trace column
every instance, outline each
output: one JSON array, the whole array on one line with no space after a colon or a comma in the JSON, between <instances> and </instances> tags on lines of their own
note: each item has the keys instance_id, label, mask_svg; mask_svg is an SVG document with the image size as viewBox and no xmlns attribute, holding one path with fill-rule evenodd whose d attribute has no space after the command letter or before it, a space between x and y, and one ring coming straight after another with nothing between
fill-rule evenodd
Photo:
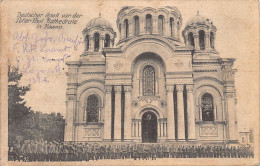
<instances>
[{"instance_id":1,"label":"column","mask_svg":"<svg viewBox=\"0 0 260 166\"><path fill-rule=\"evenodd\" d=\"M166 130L167 132L166 128L167 126L167 122L165 118L164 120L164 137L168 136L167 135Z\"/></svg>"},{"instance_id":2,"label":"column","mask_svg":"<svg viewBox=\"0 0 260 166\"><path fill-rule=\"evenodd\" d=\"M168 120L168 140L171 141L175 140L175 130L174 113L174 104L173 93L174 89L173 85L169 85L171 86L167 86L167 104L168 118L167 116Z\"/></svg>"},{"instance_id":3,"label":"column","mask_svg":"<svg viewBox=\"0 0 260 166\"><path fill-rule=\"evenodd\" d=\"M170 26L169 23L170 25L169 19L166 18L165 21L164 28L165 32L164 30L164 35L169 36L171 36L170 30Z\"/></svg>"},{"instance_id":4,"label":"column","mask_svg":"<svg viewBox=\"0 0 260 166\"><path fill-rule=\"evenodd\" d=\"M229 140L232 141L237 141L238 139L236 123L236 117L235 102L234 93L230 92L232 93L226 93L226 105L228 106L226 106L228 113L228 118L229 134Z\"/></svg>"},{"instance_id":5,"label":"column","mask_svg":"<svg viewBox=\"0 0 260 166\"><path fill-rule=\"evenodd\" d=\"M115 86L114 91L115 89L115 109L114 130L114 141L121 141L121 86Z\"/></svg>"},{"instance_id":6,"label":"column","mask_svg":"<svg viewBox=\"0 0 260 166\"><path fill-rule=\"evenodd\" d=\"M157 119L157 136L159 139L160 135L160 121L161 120Z\"/></svg>"},{"instance_id":7,"label":"column","mask_svg":"<svg viewBox=\"0 0 260 166\"><path fill-rule=\"evenodd\" d=\"M104 140L107 141L111 141L111 114L112 116L111 111L111 98L112 86L109 85L105 87L105 93L106 91L105 98L105 114L104 131Z\"/></svg>"},{"instance_id":8,"label":"column","mask_svg":"<svg viewBox=\"0 0 260 166\"><path fill-rule=\"evenodd\" d=\"M180 141L184 141L185 139L185 131L184 114L184 110L183 93L183 85L178 85L176 86L177 94L177 115L178 121L177 119L178 125L178 140Z\"/></svg>"},{"instance_id":9,"label":"column","mask_svg":"<svg viewBox=\"0 0 260 166\"><path fill-rule=\"evenodd\" d=\"M74 118L74 112L76 104L76 96L74 95L68 95L67 93L66 109L66 120L65 131L65 135L64 140L67 141L73 141L74 139L74 124L73 126Z\"/></svg>"},{"instance_id":10,"label":"column","mask_svg":"<svg viewBox=\"0 0 260 166\"><path fill-rule=\"evenodd\" d=\"M214 121L217 121L217 105L215 105L214 108Z\"/></svg>"},{"instance_id":11,"label":"column","mask_svg":"<svg viewBox=\"0 0 260 166\"><path fill-rule=\"evenodd\" d=\"M103 36L101 36L100 41L100 49L98 50L102 50L104 47L104 41L105 37Z\"/></svg>"},{"instance_id":12,"label":"column","mask_svg":"<svg viewBox=\"0 0 260 166\"><path fill-rule=\"evenodd\" d=\"M202 108L203 107L199 106L199 120L202 121Z\"/></svg>"},{"instance_id":13,"label":"column","mask_svg":"<svg viewBox=\"0 0 260 166\"><path fill-rule=\"evenodd\" d=\"M141 137L141 120L138 120L138 137Z\"/></svg>"},{"instance_id":14,"label":"column","mask_svg":"<svg viewBox=\"0 0 260 166\"><path fill-rule=\"evenodd\" d=\"M152 24L153 24L152 34L158 34L158 18L153 18Z\"/></svg>"},{"instance_id":15,"label":"column","mask_svg":"<svg viewBox=\"0 0 260 166\"><path fill-rule=\"evenodd\" d=\"M206 50L210 50L211 49L210 44L210 36L209 32L205 32L205 48Z\"/></svg>"},{"instance_id":16,"label":"column","mask_svg":"<svg viewBox=\"0 0 260 166\"><path fill-rule=\"evenodd\" d=\"M127 141L131 140L131 107L132 109L131 104L131 93L132 87L130 86L124 86L125 98L125 103L124 120L124 140Z\"/></svg>"},{"instance_id":17,"label":"column","mask_svg":"<svg viewBox=\"0 0 260 166\"><path fill-rule=\"evenodd\" d=\"M89 51L92 52L94 51L94 38L95 37L91 36L89 38Z\"/></svg>"},{"instance_id":18,"label":"column","mask_svg":"<svg viewBox=\"0 0 260 166\"><path fill-rule=\"evenodd\" d=\"M140 23L140 35L145 34L146 33L145 26L145 20L144 22L145 18L140 17L139 19Z\"/></svg>"},{"instance_id":19,"label":"column","mask_svg":"<svg viewBox=\"0 0 260 166\"><path fill-rule=\"evenodd\" d=\"M133 20L128 20L129 26L129 35L130 37L135 35L132 33L134 32L134 28L133 30L134 26Z\"/></svg>"},{"instance_id":20,"label":"column","mask_svg":"<svg viewBox=\"0 0 260 166\"><path fill-rule=\"evenodd\" d=\"M187 95L187 113L188 119L187 117L188 121L188 139L190 140L194 140L196 139L195 132L195 119L194 106L193 89L193 85L186 85Z\"/></svg>"},{"instance_id":21,"label":"column","mask_svg":"<svg viewBox=\"0 0 260 166\"><path fill-rule=\"evenodd\" d=\"M195 35L194 33L194 38L195 50L200 50L199 41L199 37L197 33Z\"/></svg>"}]
</instances>

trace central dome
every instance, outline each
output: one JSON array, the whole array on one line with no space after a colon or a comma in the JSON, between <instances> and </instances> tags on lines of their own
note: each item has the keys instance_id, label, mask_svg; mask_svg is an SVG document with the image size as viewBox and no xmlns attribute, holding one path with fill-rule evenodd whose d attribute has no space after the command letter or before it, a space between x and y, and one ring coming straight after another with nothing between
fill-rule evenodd
<instances>
[{"instance_id":1,"label":"central dome","mask_svg":"<svg viewBox=\"0 0 260 166\"><path fill-rule=\"evenodd\" d=\"M95 27L99 27L104 28L113 29L109 21L108 21L100 16L97 18L95 18L91 20L87 23L87 28Z\"/></svg>"}]
</instances>

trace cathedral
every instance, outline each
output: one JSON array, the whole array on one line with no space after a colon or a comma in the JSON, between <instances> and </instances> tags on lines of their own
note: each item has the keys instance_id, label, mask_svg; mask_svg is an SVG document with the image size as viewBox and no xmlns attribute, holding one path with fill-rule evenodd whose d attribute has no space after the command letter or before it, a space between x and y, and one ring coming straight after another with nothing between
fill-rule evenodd
<instances>
[{"instance_id":1,"label":"cathedral","mask_svg":"<svg viewBox=\"0 0 260 166\"><path fill-rule=\"evenodd\" d=\"M65 62L68 67L67 78L65 141L106 142L125 142L148 143L176 142L193 143L237 143L238 137L236 114L236 92L234 84L234 75L237 70L232 68L235 59L229 58L220 58L215 46L216 35L217 29L211 20L203 16L199 12L184 25L180 11L175 7L170 6L154 8L150 7L143 7L125 6L119 12L116 21L119 34L115 32L109 21L100 16L89 21L86 27L82 32L85 40L85 49L78 61ZM116 37L120 38L115 45Z\"/></svg>"}]
</instances>

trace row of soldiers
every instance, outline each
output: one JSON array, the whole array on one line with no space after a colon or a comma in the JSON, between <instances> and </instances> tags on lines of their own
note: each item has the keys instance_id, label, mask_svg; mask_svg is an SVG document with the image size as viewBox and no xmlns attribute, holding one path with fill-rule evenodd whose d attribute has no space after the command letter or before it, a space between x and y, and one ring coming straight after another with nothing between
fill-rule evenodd
<instances>
[{"instance_id":1,"label":"row of soldiers","mask_svg":"<svg viewBox=\"0 0 260 166\"><path fill-rule=\"evenodd\" d=\"M53 142L30 140L26 140L22 145L18 143L9 146L9 160L20 161L84 161L104 159L120 159L133 158L134 160L141 159L146 160L150 159L154 160L157 158L245 158L254 157L254 151L252 146L233 146L229 147L225 145L205 145L181 145L165 143L161 144L137 144L133 143L125 144L119 144L109 143L105 144L101 143L72 142Z\"/></svg>"}]
</instances>

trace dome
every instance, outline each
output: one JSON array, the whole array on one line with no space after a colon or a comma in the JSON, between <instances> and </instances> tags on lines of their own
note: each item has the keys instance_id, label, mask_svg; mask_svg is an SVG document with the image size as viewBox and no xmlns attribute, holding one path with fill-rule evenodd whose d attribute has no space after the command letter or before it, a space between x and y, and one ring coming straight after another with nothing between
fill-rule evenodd
<instances>
[{"instance_id":1,"label":"dome","mask_svg":"<svg viewBox=\"0 0 260 166\"><path fill-rule=\"evenodd\" d=\"M199 24L212 24L212 22L207 18L199 14L199 12L197 12L197 15L188 21L186 25Z\"/></svg>"},{"instance_id":2,"label":"dome","mask_svg":"<svg viewBox=\"0 0 260 166\"><path fill-rule=\"evenodd\" d=\"M100 16L97 18L95 18L89 21L87 25L87 28L94 27L99 27L104 28L113 29L109 21L108 21Z\"/></svg>"}]
</instances>

